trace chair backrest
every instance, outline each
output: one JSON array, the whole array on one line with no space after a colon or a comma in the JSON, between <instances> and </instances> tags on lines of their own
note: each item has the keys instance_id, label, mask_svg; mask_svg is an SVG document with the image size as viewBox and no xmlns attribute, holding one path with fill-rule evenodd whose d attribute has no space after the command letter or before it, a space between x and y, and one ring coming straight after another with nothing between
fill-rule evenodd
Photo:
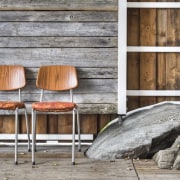
<instances>
[{"instance_id":1,"label":"chair backrest","mask_svg":"<svg viewBox=\"0 0 180 180\"><path fill-rule=\"evenodd\" d=\"M9 90L16 90L22 88L26 85L25 72L24 68L23 66L15 65L0 65L0 90L4 91Z\"/></svg>"},{"instance_id":2,"label":"chair backrest","mask_svg":"<svg viewBox=\"0 0 180 180\"><path fill-rule=\"evenodd\" d=\"M52 90L56 91L61 90L69 90L74 88L78 86L78 81L76 68L74 66L60 65L56 65L52 66L41 66L38 73L36 84L37 87L46 90Z\"/></svg>"}]
</instances>

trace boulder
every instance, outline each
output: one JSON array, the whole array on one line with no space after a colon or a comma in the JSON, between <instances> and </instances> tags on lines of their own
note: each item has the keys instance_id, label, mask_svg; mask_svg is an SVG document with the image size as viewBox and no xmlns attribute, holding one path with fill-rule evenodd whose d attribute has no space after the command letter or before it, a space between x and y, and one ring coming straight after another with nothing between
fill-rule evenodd
<instances>
[{"instance_id":1,"label":"boulder","mask_svg":"<svg viewBox=\"0 0 180 180\"><path fill-rule=\"evenodd\" d=\"M113 160L119 158L151 158L154 154L160 150L170 147L174 141L178 136L180 132L180 102L172 101L167 101L161 103L137 109L133 111L127 113L126 117L122 118L120 117L111 121L99 134L95 140L86 152L87 157L94 159L107 160Z\"/></svg>"},{"instance_id":2,"label":"boulder","mask_svg":"<svg viewBox=\"0 0 180 180\"><path fill-rule=\"evenodd\" d=\"M164 169L178 169L179 171L180 167L180 136L178 136L175 141L171 147L163 150L159 150L153 157L153 158L157 164L159 168Z\"/></svg>"}]
</instances>

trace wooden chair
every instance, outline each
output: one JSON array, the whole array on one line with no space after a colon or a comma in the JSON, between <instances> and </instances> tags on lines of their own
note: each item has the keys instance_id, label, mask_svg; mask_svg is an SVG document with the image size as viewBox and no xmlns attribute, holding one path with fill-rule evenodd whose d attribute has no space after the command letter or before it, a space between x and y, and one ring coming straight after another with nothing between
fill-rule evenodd
<instances>
[{"instance_id":1,"label":"wooden chair","mask_svg":"<svg viewBox=\"0 0 180 180\"><path fill-rule=\"evenodd\" d=\"M72 112L73 116L72 117L72 164L75 165L75 120L77 115L78 136L79 142L78 147L79 151L81 150L80 137L80 129L79 116L77 104L73 102L73 93L72 89L76 88L78 86L78 82L77 73L75 67L71 66L66 66L58 65L56 66L44 66L40 67L37 78L36 85L37 87L41 89L41 93L40 102L38 102L32 103L32 164L35 165L35 158L36 136L36 116L37 112L52 112L56 113L65 112ZM67 90L70 91L70 101L66 102L58 101L48 101L44 102L43 99L43 90L54 91L63 91Z\"/></svg>"},{"instance_id":2,"label":"wooden chair","mask_svg":"<svg viewBox=\"0 0 180 180\"><path fill-rule=\"evenodd\" d=\"M21 88L22 88L26 85L25 72L24 67L16 65L0 65L0 91L10 91L19 90L19 100L17 101L8 100L6 101L0 101L0 110L11 110L15 111L15 164L18 164L17 154L18 150L18 140L19 126L19 122L18 113L19 109L24 109L25 113L26 126L27 130L28 146L28 151L30 151L30 144L29 129L27 112L25 104L21 100Z\"/></svg>"}]
</instances>

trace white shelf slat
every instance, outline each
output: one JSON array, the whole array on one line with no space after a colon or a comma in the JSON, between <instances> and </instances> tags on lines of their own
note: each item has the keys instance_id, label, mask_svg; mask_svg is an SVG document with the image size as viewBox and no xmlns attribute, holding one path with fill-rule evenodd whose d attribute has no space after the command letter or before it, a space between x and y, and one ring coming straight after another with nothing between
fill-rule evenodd
<instances>
[{"instance_id":1,"label":"white shelf slat","mask_svg":"<svg viewBox=\"0 0 180 180\"><path fill-rule=\"evenodd\" d=\"M128 8L180 8L180 2L128 2L127 5Z\"/></svg>"}]
</instances>

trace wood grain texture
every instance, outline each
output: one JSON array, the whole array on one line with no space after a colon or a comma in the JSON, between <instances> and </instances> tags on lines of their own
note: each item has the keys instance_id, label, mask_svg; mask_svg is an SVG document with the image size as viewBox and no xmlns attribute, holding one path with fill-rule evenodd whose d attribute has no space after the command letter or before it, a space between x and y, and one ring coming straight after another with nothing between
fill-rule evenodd
<instances>
[{"instance_id":1,"label":"wood grain texture","mask_svg":"<svg viewBox=\"0 0 180 180\"><path fill-rule=\"evenodd\" d=\"M97 92L97 94L104 93L116 93L117 91L117 79L85 79L81 79L80 78L78 87L75 90L74 88L74 93L85 93L89 94L94 93L94 96ZM40 91L39 89L35 87L35 80L34 80L26 82L29 84L23 89L23 92L30 93L40 93ZM45 91L45 94L50 95L52 92ZM54 92L54 94L58 94L58 92Z\"/></svg>"},{"instance_id":2,"label":"wood grain texture","mask_svg":"<svg viewBox=\"0 0 180 180\"><path fill-rule=\"evenodd\" d=\"M14 120L15 116L13 115L9 115L7 116L3 116L1 119L1 129L0 127L1 132L0 133L15 133L15 118Z\"/></svg>"},{"instance_id":3,"label":"wood grain texture","mask_svg":"<svg viewBox=\"0 0 180 180\"><path fill-rule=\"evenodd\" d=\"M176 46L179 46L180 32L180 19L179 21L180 16L180 12L179 10L175 10L175 16L176 32L176 43L175 41ZM177 68L176 71L176 89L180 89L180 54L178 53L176 53ZM177 100L178 100L180 99L178 96Z\"/></svg>"},{"instance_id":4,"label":"wood grain texture","mask_svg":"<svg viewBox=\"0 0 180 180\"><path fill-rule=\"evenodd\" d=\"M0 90L2 91L17 90L24 87L26 85L25 70L23 66L5 65L0 65Z\"/></svg>"},{"instance_id":5,"label":"wood grain texture","mask_svg":"<svg viewBox=\"0 0 180 180\"><path fill-rule=\"evenodd\" d=\"M167 24L167 9L159 9L157 12L157 40L158 46L166 46ZM165 90L166 88L166 54L164 53L158 53L157 56L157 88L160 90ZM158 97L157 100L159 102L166 100L166 97Z\"/></svg>"},{"instance_id":6,"label":"wood grain texture","mask_svg":"<svg viewBox=\"0 0 180 180\"><path fill-rule=\"evenodd\" d=\"M54 134L58 133L58 115L48 115L47 130L49 134Z\"/></svg>"},{"instance_id":7,"label":"wood grain texture","mask_svg":"<svg viewBox=\"0 0 180 180\"><path fill-rule=\"evenodd\" d=\"M49 11L0 11L0 21L3 22L117 22L117 11L51 11L47 10Z\"/></svg>"},{"instance_id":8,"label":"wood grain texture","mask_svg":"<svg viewBox=\"0 0 180 180\"><path fill-rule=\"evenodd\" d=\"M46 134L47 132L47 116L45 115L37 115L36 126L36 133L39 134Z\"/></svg>"},{"instance_id":9,"label":"wood grain texture","mask_svg":"<svg viewBox=\"0 0 180 180\"><path fill-rule=\"evenodd\" d=\"M141 53L140 56L140 89L147 90L151 90L156 89L156 53ZM146 46L151 45L156 45L156 35L155 37L156 31L156 10L154 9L141 9L140 12L140 45ZM141 106L145 106L149 104L153 104L156 103L156 98L154 97L146 97L148 98L143 97L141 99L140 97L140 102Z\"/></svg>"},{"instance_id":10,"label":"wood grain texture","mask_svg":"<svg viewBox=\"0 0 180 180\"><path fill-rule=\"evenodd\" d=\"M117 42L118 26L117 22L118 18L118 0L81 0L54 0L50 1L46 0L29 1L21 0L20 1L14 0L0 0L0 60L1 64L19 64L25 66L27 81L27 86L22 91L22 98L27 104L28 113L31 114L31 102L39 100L40 92L35 86L35 81L37 77L37 71L41 65L59 65L59 64L76 66L78 70L79 86L74 92L75 93L74 100L77 101L80 108L80 113L84 114L82 125L82 131L96 134L98 131L98 114L113 114L117 112ZM38 116L37 125L37 133L63 133L71 132L71 120L67 114L61 115L45 115L43 114ZM55 100L59 99L66 100L70 97L66 92L62 94L45 92L45 100ZM7 93L0 93L0 99L11 99L15 98L15 92ZM19 113L22 114L20 126L20 131L24 133L25 131L24 116L22 111ZM0 112L2 114L6 115L13 112Z\"/></svg>"},{"instance_id":11,"label":"wood grain texture","mask_svg":"<svg viewBox=\"0 0 180 180\"><path fill-rule=\"evenodd\" d=\"M117 67L111 67L95 68L85 68L81 67L83 68L77 68L78 78L81 79L117 79L118 75L117 77ZM30 68L26 68L26 78L30 80L36 79L38 70L39 70L39 67L35 68L37 67L32 68L34 67L28 67Z\"/></svg>"},{"instance_id":12,"label":"wood grain texture","mask_svg":"<svg viewBox=\"0 0 180 180\"><path fill-rule=\"evenodd\" d=\"M127 56L127 88L130 90L138 90L140 85L139 79L140 77L139 73L140 69L139 68L140 64L139 57L139 53L128 53ZM128 10L128 35L127 42L129 46L138 46L139 44L139 30L140 32L139 24L140 20L139 14L139 10L137 9L132 9ZM128 112L129 111L138 107L139 107L139 97L128 97L127 108Z\"/></svg>"},{"instance_id":13,"label":"wood grain texture","mask_svg":"<svg viewBox=\"0 0 180 180\"><path fill-rule=\"evenodd\" d=\"M0 48L0 55L1 53L0 60L1 64L20 64L26 67L39 67L43 64L44 65L55 65L57 64L68 65L70 64L77 67L117 67L117 48Z\"/></svg>"},{"instance_id":14,"label":"wood grain texture","mask_svg":"<svg viewBox=\"0 0 180 180\"><path fill-rule=\"evenodd\" d=\"M3 153L3 158L1 155L1 162L0 166L1 170L0 172L0 176L10 179L12 178L17 179L34 179L38 180L47 179L76 179L81 180L79 179L98 180L102 179L105 180L115 180L119 179L126 180L138 180L136 173L131 160L117 160L112 162L110 161L100 161L89 159L83 156L84 149L89 147L83 147L82 152L76 152L77 162L77 166L72 166L70 162L71 162L71 146L65 147L60 146L56 147L41 147L40 151L36 152L37 158L37 165L31 169L31 162L29 161L30 155L29 157L27 153L23 154L23 158L25 156L27 157L19 160L22 165L21 172L18 168L14 168L12 161L12 157L12 153ZM175 178L175 174L171 175L168 171L168 179L171 179L171 177L175 180L179 180L178 179L178 171L176 171L176 179ZM159 180L158 175L152 174L154 175L148 174L150 177L154 177L154 179ZM7 151L13 150L6 148L6 152ZM11 168L11 171L6 172ZM163 175L165 180L166 175ZM161 169L161 175L163 172ZM27 149L22 149L25 151Z\"/></svg>"},{"instance_id":15,"label":"wood grain texture","mask_svg":"<svg viewBox=\"0 0 180 180\"><path fill-rule=\"evenodd\" d=\"M117 112L117 104L115 103L98 103L100 104L96 103L92 104L88 103L89 104L85 104L81 103L83 104L78 103L79 110L80 114L86 114L88 116L90 114L116 114ZM12 114L12 111L0 111L0 115L4 115L4 116ZM27 110L30 115L31 112L31 106L30 102L28 103L26 103ZM20 115L24 115L24 112L22 111L19 112ZM64 114L69 114L67 113L66 113ZM13 120L14 122L14 119Z\"/></svg>"},{"instance_id":16,"label":"wood grain texture","mask_svg":"<svg viewBox=\"0 0 180 180\"><path fill-rule=\"evenodd\" d=\"M83 103L86 104L90 103L93 106L94 103L108 103L112 104L117 101L117 93L109 93L103 92L105 93L100 92L102 93L95 93L97 94L91 93L74 93L74 100L75 102L83 104ZM69 100L69 96L68 91L65 95L65 93L58 93L52 94L50 91L47 95L47 92L44 97L44 100L48 101L53 100L60 100L65 101ZM27 92L27 93L22 92L22 99L26 102L28 103L29 102L39 101L40 97L40 90L39 92L33 93L31 94ZM1 95L0 93L0 99L3 100L9 100L13 99L18 100L18 98L14 98L17 96L14 94L13 94L9 93L11 94L7 94Z\"/></svg>"},{"instance_id":17,"label":"wood grain texture","mask_svg":"<svg viewBox=\"0 0 180 180\"><path fill-rule=\"evenodd\" d=\"M20 0L1 0L0 3L0 10L91 10L104 11L102 10L111 11L116 11L118 7L118 0L90 0L92 1L86 0L65 0L67 1L61 0L50 0L52 1L46 0L38 0L34 1Z\"/></svg>"},{"instance_id":18,"label":"wood grain texture","mask_svg":"<svg viewBox=\"0 0 180 180\"><path fill-rule=\"evenodd\" d=\"M139 161L135 160L133 162L137 173L140 180L143 179L149 180L156 179L156 180L171 179L178 180L180 178L180 174L179 171L170 169L159 169L153 160L145 160L143 159Z\"/></svg>"},{"instance_id":19,"label":"wood grain texture","mask_svg":"<svg viewBox=\"0 0 180 180\"><path fill-rule=\"evenodd\" d=\"M99 116L98 122L99 120L98 125L98 132L102 132L101 131L112 119L111 115L102 115L104 114L100 115Z\"/></svg>"},{"instance_id":20,"label":"wood grain texture","mask_svg":"<svg viewBox=\"0 0 180 180\"><path fill-rule=\"evenodd\" d=\"M72 132L72 115L58 115L58 133L65 134L71 134Z\"/></svg>"},{"instance_id":21,"label":"wood grain texture","mask_svg":"<svg viewBox=\"0 0 180 180\"><path fill-rule=\"evenodd\" d=\"M177 65L176 54L174 53L167 53L166 56L166 77L167 79L166 84L166 88L169 89L176 89L176 77ZM168 46L172 46L175 45L176 39L176 31L175 18L176 18L175 14L175 10L173 9L168 9L167 12L167 44ZM175 100L175 98L173 97L168 97L167 100Z\"/></svg>"},{"instance_id":22,"label":"wood grain texture","mask_svg":"<svg viewBox=\"0 0 180 180\"><path fill-rule=\"evenodd\" d=\"M42 22L44 23L36 22L2 22L0 25L0 36L117 36L117 23L113 22L84 22L71 22L73 23L63 22L59 23L55 22Z\"/></svg>"},{"instance_id":23,"label":"wood grain texture","mask_svg":"<svg viewBox=\"0 0 180 180\"><path fill-rule=\"evenodd\" d=\"M8 37L0 37L0 48L58 48L88 48L86 47L93 48L106 48L104 47L113 48L117 47L117 37L110 37L112 36L106 37L18 37L12 37L6 36Z\"/></svg>"},{"instance_id":24,"label":"wood grain texture","mask_svg":"<svg viewBox=\"0 0 180 180\"><path fill-rule=\"evenodd\" d=\"M46 90L59 91L63 91L72 89L77 88L78 84L78 80L76 68L73 66L67 65L69 66L59 65L54 66L50 65L51 66L41 66L38 72L38 74L36 82L36 87L42 89Z\"/></svg>"},{"instance_id":25,"label":"wood grain texture","mask_svg":"<svg viewBox=\"0 0 180 180\"><path fill-rule=\"evenodd\" d=\"M97 132L97 115L95 114L91 115L93 114L89 115L81 115L80 119L81 127L81 133L96 134L97 134L98 130Z\"/></svg>"}]
</instances>

